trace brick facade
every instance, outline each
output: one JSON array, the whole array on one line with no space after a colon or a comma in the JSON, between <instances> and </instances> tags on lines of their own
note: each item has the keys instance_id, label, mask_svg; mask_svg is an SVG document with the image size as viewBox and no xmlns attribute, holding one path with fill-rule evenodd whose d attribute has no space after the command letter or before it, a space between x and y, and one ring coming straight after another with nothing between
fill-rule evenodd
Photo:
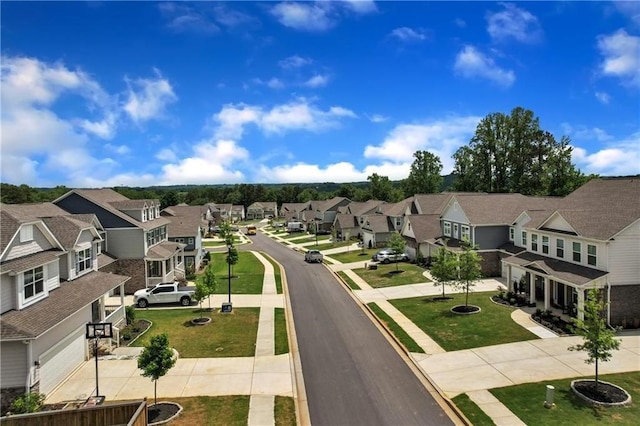
<instances>
[{"instance_id":1,"label":"brick facade","mask_svg":"<svg viewBox=\"0 0 640 426\"><path fill-rule=\"evenodd\" d=\"M611 299L610 306L611 316L610 321L612 326L622 326L625 321L628 329L634 325L634 320L636 323L640 322L640 304L637 302L640 301L640 284L635 285L613 286L611 288Z\"/></svg>"},{"instance_id":2,"label":"brick facade","mask_svg":"<svg viewBox=\"0 0 640 426\"><path fill-rule=\"evenodd\" d=\"M125 283L124 287L125 289L125 294L132 294L137 290L142 289L146 287L145 261L142 259L119 259L114 262L101 268L100 271L123 275L131 277L131 279Z\"/></svg>"},{"instance_id":3,"label":"brick facade","mask_svg":"<svg viewBox=\"0 0 640 426\"><path fill-rule=\"evenodd\" d=\"M501 276L502 265L501 264L501 258L500 253L496 251L490 252L482 252L478 253L482 260L481 265L481 270L484 278L495 277Z\"/></svg>"}]
</instances>

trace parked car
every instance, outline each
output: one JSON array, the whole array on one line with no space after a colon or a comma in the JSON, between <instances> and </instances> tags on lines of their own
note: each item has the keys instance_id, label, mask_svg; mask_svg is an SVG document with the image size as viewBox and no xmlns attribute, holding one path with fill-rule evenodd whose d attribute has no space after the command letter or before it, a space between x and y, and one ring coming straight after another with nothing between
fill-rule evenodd
<instances>
[{"instance_id":1,"label":"parked car","mask_svg":"<svg viewBox=\"0 0 640 426\"><path fill-rule=\"evenodd\" d=\"M373 261L382 263L387 264L392 262L401 261L408 261L409 259L407 253L402 253L395 255L393 249L389 248L384 248L373 255L372 258Z\"/></svg>"},{"instance_id":2,"label":"parked car","mask_svg":"<svg viewBox=\"0 0 640 426\"><path fill-rule=\"evenodd\" d=\"M172 303L179 303L183 306L189 306L195 292L195 287L187 287L179 286L179 282L175 282L171 283L161 283L149 288L139 290L134 293L134 303L140 308L146 308L149 304Z\"/></svg>"},{"instance_id":3,"label":"parked car","mask_svg":"<svg viewBox=\"0 0 640 426\"><path fill-rule=\"evenodd\" d=\"M316 250L310 250L305 253L305 261L309 263L317 262L318 263L322 263L323 261L323 255L320 251Z\"/></svg>"}]
</instances>

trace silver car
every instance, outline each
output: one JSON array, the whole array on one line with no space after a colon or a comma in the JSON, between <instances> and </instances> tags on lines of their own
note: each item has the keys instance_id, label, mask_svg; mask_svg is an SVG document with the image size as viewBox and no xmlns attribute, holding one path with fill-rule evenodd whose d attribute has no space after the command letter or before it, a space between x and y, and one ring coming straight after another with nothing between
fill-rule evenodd
<instances>
[{"instance_id":1,"label":"silver car","mask_svg":"<svg viewBox=\"0 0 640 426\"><path fill-rule=\"evenodd\" d=\"M396 255L392 249L388 248L384 248L373 255L372 260L378 262L385 264L398 261L407 261L408 257L406 253L401 253Z\"/></svg>"}]
</instances>

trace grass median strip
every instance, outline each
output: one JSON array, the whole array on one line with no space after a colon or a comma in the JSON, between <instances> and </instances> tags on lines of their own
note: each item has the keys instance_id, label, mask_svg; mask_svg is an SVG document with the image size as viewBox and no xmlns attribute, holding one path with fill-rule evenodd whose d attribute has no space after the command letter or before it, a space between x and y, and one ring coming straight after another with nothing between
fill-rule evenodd
<instances>
[{"instance_id":1,"label":"grass median strip","mask_svg":"<svg viewBox=\"0 0 640 426\"><path fill-rule=\"evenodd\" d=\"M351 289L356 290L360 290L360 287L343 271L339 271L338 274L347 284Z\"/></svg>"},{"instance_id":2,"label":"grass median strip","mask_svg":"<svg viewBox=\"0 0 640 426\"><path fill-rule=\"evenodd\" d=\"M247 426L250 400L250 396L219 396L215 397L205 396L197 396L199 397L181 398L167 398L166 400L180 404L183 408L183 410L178 417L170 422L170 426L190 426L194 425L209 426Z\"/></svg>"},{"instance_id":3,"label":"grass median strip","mask_svg":"<svg viewBox=\"0 0 640 426\"><path fill-rule=\"evenodd\" d=\"M390 300L391 304L399 310L443 348L447 351L451 351L537 339L537 336L516 323L511 318L512 309L497 305L491 302L489 297L496 292L483 292L469 294L469 304L480 306L482 312L472 315L459 315L451 313L450 309L456 305L464 304L464 294L449 294L453 299L445 301L434 301L433 297L421 297L404 299Z\"/></svg>"},{"instance_id":4,"label":"grass median strip","mask_svg":"<svg viewBox=\"0 0 640 426\"><path fill-rule=\"evenodd\" d=\"M295 404L293 398L289 397L279 396L275 396L275 426L292 426L296 425Z\"/></svg>"},{"instance_id":5,"label":"grass median strip","mask_svg":"<svg viewBox=\"0 0 640 426\"><path fill-rule=\"evenodd\" d=\"M286 321L285 310L282 308L275 308L275 351L275 355L285 354L289 352L289 347Z\"/></svg>"},{"instance_id":6,"label":"grass median strip","mask_svg":"<svg viewBox=\"0 0 640 426\"><path fill-rule=\"evenodd\" d=\"M182 358L254 357L259 315L259 308L234 308L232 313L208 312L202 312L198 309L183 309L137 310L137 318L150 320L154 324L147 332L134 342L132 346L142 347L149 342L151 336L162 333L168 333L170 345L178 351ZM192 325L191 320L202 316L213 318L211 322L205 325Z\"/></svg>"},{"instance_id":7,"label":"grass median strip","mask_svg":"<svg viewBox=\"0 0 640 426\"><path fill-rule=\"evenodd\" d=\"M392 333L401 343L407 351L411 352L424 353L424 351L395 321L378 306L375 302L372 302L367 305L381 321L385 323L388 328Z\"/></svg>"},{"instance_id":8,"label":"grass median strip","mask_svg":"<svg viewBox=\"0 0 640 426\"><path fill-rule=\"evenodd\" d=\"M467 394L460 394L452 399L454 403L463 413L473 426L493 426L495 424L487 414L474 402L469 398Z\"/></svg>"},{"instance_id":9,"label":"grass median strip","mask_svg":"<svg viewBox=\"0 0 640 426\"><path fill-rule=\"evenodd\" d=\"M260 252L271 264L273 266L277 292L278 294L282 294L283 293L282 284L282 279L281 275L280 266L271 256L264 252Z\"/></svg>"}]
</instances>

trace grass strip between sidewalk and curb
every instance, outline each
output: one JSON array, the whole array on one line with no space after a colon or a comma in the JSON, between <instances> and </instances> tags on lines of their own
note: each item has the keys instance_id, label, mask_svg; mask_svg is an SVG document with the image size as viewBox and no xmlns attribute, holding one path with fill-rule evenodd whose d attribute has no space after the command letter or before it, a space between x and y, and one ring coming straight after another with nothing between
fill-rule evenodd
<instances>
[{"instance_id":1,"label":"grass strip between sidewalk and curb","mask_svg":"<svg viewBox=\"0 0 640 426\"><path fill-rule=\"evenodd\" d=\"M540 338L511 319L511 311L493 303L489 298L496 292L481 292L469 294L469 304L479 306L482 311L472 315L458 315L450 312L451 307L465 304L465 294L447 294L452 299L444 301L434 300L434 297L418 297L388 301L428 335L446 351L453 351L538 339Z\"/></svg>"},{"instance_id":2,"label":"grass strip between sidewalk and curb","mask_svg":"<svg viewBox=\"0 0 640 426\"><path fill-rule=\"evenodd\" d=\"M287 329L286 318L284 308L275 308L274 320L275 334L274 341L274 345L275 355L284 354L289 352L289 347Z\"/></svg>"},{"instance_id":3,"label":"grass strip between sidewalk and curb","mask_svg":"<svg viewBox=\"0 0 640 426\"><path fill-rule=\"evenodd\" d=\"M452 399L452 400L458 408L474 426L491 426L495 425L492 419L473 401L469 398L467 394L460 394Z\"/></svg>"},{"instance_id":4,"label":"grass strip between sidewalk and curb","mask_svg":"<svg viewBox=\"0 0 640 426\"><path fill-rule=\"evenodd\" d=\"M275 426L294 426L297 424L296 420L295 407L295 403L293 397L275 396L275 402L274 406L275 414Z\"/></svg>"},{"instance_id":5,"label":"grass strip between sidewalk and curb","mask_svg":"<svg viewBox=\"0 0 640 426\"><path fill-rule=\"evenodd\" d=\"M342 280L353 290L360 290L360 287L343 271L338 271L337 273Z\"/></svg>"},{"instance_id":6,"label":"grass strip between sidewalk and curb","mask_svg":"<svg viewBox=\"0 0 640 426\"><path fill-rule=\"evenodd\" d=\"M283 294L282 286L281 265L275 261L272 257L265 252L260 252L260 254L266 258L270 262L273 267L276 286L277 294Z\"/></svg>"},{"instance_id":7,"label":"grass strip between sidewalk and curb","mask_svg":"<svg viewBox=\"0 0 640 426\"><path fill-rule=\"evenodd\" d=\"M248 421L250 397L246 395L240 396L202 396L183 398L170 398L165 399L179 404L184 408L180 415L170 422L170 426L190 426L194 425L209 426L246 426Z\"/></svg>"},{"instance_id":8,"label":"grass strip between sidewalk and curb","mask_svg":"<svg viewBox=\"0 0 640 426\"><path fill-rule=\"evenodd\" d=\"M391 332L404 347L409 352L425 353L424 351L395 321L374 302L367 304L367 305L378 318L382 322L385 324L387 329L391 331Z\"/></svg>"}]
</instances>

